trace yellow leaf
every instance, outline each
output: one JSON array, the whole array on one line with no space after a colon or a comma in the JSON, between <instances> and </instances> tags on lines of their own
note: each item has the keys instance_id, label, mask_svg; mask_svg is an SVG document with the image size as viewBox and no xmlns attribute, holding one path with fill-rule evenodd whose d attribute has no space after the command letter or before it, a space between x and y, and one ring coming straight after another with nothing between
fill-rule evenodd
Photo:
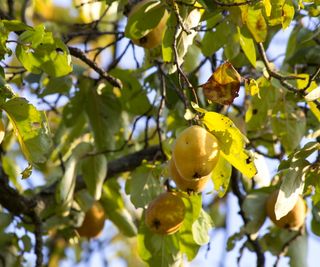
<instances>
[{"instance_id":1,"label":"yellow leaf","mask_svg":"<svg viewBox=\"0 0 320 267\"><path fill-rule=\"evenodd\" d=\"M310 109L314 115L318 120L320 123L320 112L315 103L313 102L308 102L308 104L310 108Z\"/></svg>"},{"instance_id":2,"label":"yellow leaf","mask_svg":"<svg viewBox=\"0 0 320 267\"><path fill-rule=\"evenodd\" d=\"M249 178L252 178L257 172L256 168L254 164L254 160L249 152L245 150L245 143L249 141L234 124L229 118L221 114L213 112L206 112L202 118L203 122L209 130L218 140L221 151L221 155L244 175Z\"/></svg>"},{"instance_id":3,"label":"yellow leaf","mask_svg":"<svg viewBox=\"0 0 320 267\"><path fill-rule=\"evenodd\" d=\"M253 36L256 42L264 42L267 36L267 24L263 15L261 9L255 9L251 7L249 7L248 11L247 26L249 30Z\"/></svg>"},{"instance_id":4,"label":"yellow leaf","mask_svg":"<svg viewBox=\"0 0 320 267\"><path fill-rule=\"evenodd\" d=\"M249 79L245 81L245 88L246 92L252 96L256 95L257 94L260 99L259 88L257 81L253 79Z\"/></svg>"},{"instance_id":5,"label":"yellow leaf","mask_svg":"<svg viewBox=\"0 0 320 267\"><path fill-rule=\"evenodd\" d=\"M263 0L262 3L263 1L263 5L265 9L266 15L269 17L271 14L271 10L272 8L270 0Z\"/></svg>"}]
</instances>

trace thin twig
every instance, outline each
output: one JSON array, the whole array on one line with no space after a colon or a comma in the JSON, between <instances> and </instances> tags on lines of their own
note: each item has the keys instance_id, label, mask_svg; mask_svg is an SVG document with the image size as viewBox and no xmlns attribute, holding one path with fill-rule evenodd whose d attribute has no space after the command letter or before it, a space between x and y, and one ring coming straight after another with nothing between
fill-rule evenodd
<instances>
[{"instance_id":1,"label":"thin twig","mask_svg":"<svg viewBox=\"0 0 320 267\"><path fill-rule=\"evenodd\" d=\"M190 89L192 92L193 93L195 102L198 104L198 99L197 94L194 87L191 83L186 75L181 68L179 61L178 51L177 46L177 40L179 33L179 23L177 23L175 30L173 46L174 56L174 64L176 65L179 76L181 76L187 85L188 89ZM177 17L177 21L179 21L178 19ZM180 82L180 79L179 80Z\"/></svg>"},{"instance_id":2,"label":"thin twig","mask_svg":"<svg viewBox=\"0 0 320 267\"><path fill-rule=\"evenodd\" d=\"M122 88L122 82L118 79L110 75L105 71L99 67L96 63L90 60L81 49L74 47L67 46L69 50L71 55L80 59L81 60L94 70L102 77L105 79L112 85L119 88Z\"/></svg>"},{"instance_id":3,"label":"thin twig","mask_svg":"<svg viewBox=\"0 0 320 267\"><path fill-rule=\"evenodd\" d=\"M121 60L128 50L130 46L131 42L132 41L129 41L126 46L122 53L112 62L111 63L108 67L107 70L108 72L116 67Z\"/></svg>"},{"instance_id":4,"label":"thin twig","mask_svg":"<svg viewBox=\"0 0 320 267\"><path fill-rule=\"evenodd\" d=\"M164 158L166 158L166 154L164 152L162 144L162 136L161 132L160 119L162 111L163 110L166 96L166 86L165 79L161 72L158 72L160 76L160 82L161 86L160 87L161 97L159 105L159 108L157 113L156 124L158 135L160 149ZM162 66L158 66L159 69Z\"/></svg>"},{"instance_id":5,"label":"thin twig","mask_svg":"<svg viewBox=\"0 0 320 267\"><path fill-rule=\"evenodd\" d=\"M300 89L304 92L306 92L306 91L310 86L313 80L314 81L320 73L320 66L318 66L317 70L309 77L307 85L302 89Z\"/></svg>"}]
</instances>

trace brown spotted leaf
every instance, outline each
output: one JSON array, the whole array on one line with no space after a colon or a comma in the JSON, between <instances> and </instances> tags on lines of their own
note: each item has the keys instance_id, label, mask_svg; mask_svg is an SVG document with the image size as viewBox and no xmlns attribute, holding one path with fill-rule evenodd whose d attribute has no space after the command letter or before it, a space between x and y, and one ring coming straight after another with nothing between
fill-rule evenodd
<instances>
[{"instance_id":1,"label":"brown spotted leaf","mask_svg":"<svg viewBox=\"0 0 320 267\"><path fill-rule=\"evenodd\" d=\"M219 66L206 83L202 85L204 94L207 99L214 102L224 105L228 105L232 104L234 100L238 95L240 87L241 76L239 74L234 68L231 63L227 62Z\"/></svg>"}]
</instances>

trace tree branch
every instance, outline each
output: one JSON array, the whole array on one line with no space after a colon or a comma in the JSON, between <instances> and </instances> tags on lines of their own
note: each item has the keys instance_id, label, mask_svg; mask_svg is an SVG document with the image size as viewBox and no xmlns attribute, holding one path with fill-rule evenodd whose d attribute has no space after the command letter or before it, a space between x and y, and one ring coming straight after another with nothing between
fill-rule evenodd
<instances>
[{"instance_id":1,"label":"tree branch","mask_svg":"<svg viewBox=\"0 0 320 267\"><path fill-rule=\"evenodd\" d=\"M259 2L261 0L249 0L241 2L235 3L224 3L220 1L217 0L213 0L214 3L220 6L229 7L240 6L245 5L249 5L255 3L255 2Z\"/></svg>"},{"instance_id":2,"label":"tree branch","mask_svg":"<svg viewBox=\"0 0 320 267\"><path fill-rule=\"evenodd\" d=\"M73 56L80 59L81 60L98 73L101 77L105 79L112 85L119 88L122 88L122 82L118 79L110 75L98 66L95 62L91 61L81 49L74 47L67 46L70 52L70 54Z\"/></svg>"},{"instance_id":3,"label":"tree branch","mask_svg":"<svg viewBox=\"0 0 320 267\"><path fill-rule=\"evenodd\" d=\"M237 197L240 209L239 213L243 221L245 225L249 222L243 210L242 209L242 205L245 198L245 194L240 190L239 183L239 174L240 174L234 167L232 168L231 183L232 190L236 197ZM248 241L252 246L257 256L257 267L261 267L265 266L265 257L261 247L258 241L258 240L252 238L250 234L246 234Z\"/></svg>"},{"instance_id":4,"label":"tree branch","mask_svg":"<svg viewBox=\"0 0 320 267\"><path fill-rule=\"evenodd\" d=\"M320 65L317 70L309 79L307 87L303 88L304 89L299 89L287 82L287 80L298 79L304 79L300 77L290 76L284 76L273 70L268 59L266 55L266 52L262 43L258 43L258 50L260 54L265 65L269 75L274 78L278 80L285 88L297 95L301 97L305 97L307 94L306 90L310 85L311 83L316 77L320 72ZM320 105L319 101L316 100L312 101L317 107L319 111L320 109Z\"/></svg>"}]
</instances>

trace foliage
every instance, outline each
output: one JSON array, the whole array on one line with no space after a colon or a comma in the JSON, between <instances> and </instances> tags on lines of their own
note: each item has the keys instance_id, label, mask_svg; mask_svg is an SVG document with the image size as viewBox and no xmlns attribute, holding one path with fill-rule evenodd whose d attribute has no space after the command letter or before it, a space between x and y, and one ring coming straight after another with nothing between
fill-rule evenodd
<instances>
[{"instance_id":1,"label":"foliage","mask_svg":"<svg viewBox=\"0 0 320 267\"><path fill-rule=\"evenodd\" d=\"M65 249L74 250L74 262L88 261L91 249L109 247L130 266L182 266L183 262L192 261L211 241L211 234L218 229L226 229L230 222L224 211L234 204L230 199L231 193L236 196L242 226L223 244L225 250L237 249L236 244L243 239L238 261L246 249L257 256L257 266L265 266L265 257L269 251L275 258L275 267L281 256L289 256L291 266L306 266L308 230L320 237L320 127L320 64L319 27L320 2L316 0L254 0L144 1L131 13L136 1L116 0L85 1L75 0L67 7L60 6L51 0L18 1L0 1L0 261L6 266L23 266L29 260L28 253L36 253L36 266L58 266L61 261L69 256ZM213 186L207 186L203 192L183 192L177 188L169 174L167 164L172 156L172 147L180 132L190 125L200 125L217 138L219 146L219 159L211 175ZM179 231L169 235L154 234L145 223L145 211L150 202L165 191L177 191L185 206L185 215ZM279 188L279 194L275 208L276 217L281 218L292 209L300 195L307 199L310 220L300 229L292 231L276 227L266 219L265 203L269 195ZM83 222L84 214L97 199L101 202L106 214L105 234L100 239L88 241L99 246L85 245L87 241L77 235L76 229ZM154 30L165 15L168 16L160 45L151 49L139 48L136 43L143 45L143 38ZM279 61L273 53L275 35L289 33L285 43L285 52ZM258 165L258 158L271 163L267 166L278 170L270 180Z\"/></svg>"}]
</instances>

